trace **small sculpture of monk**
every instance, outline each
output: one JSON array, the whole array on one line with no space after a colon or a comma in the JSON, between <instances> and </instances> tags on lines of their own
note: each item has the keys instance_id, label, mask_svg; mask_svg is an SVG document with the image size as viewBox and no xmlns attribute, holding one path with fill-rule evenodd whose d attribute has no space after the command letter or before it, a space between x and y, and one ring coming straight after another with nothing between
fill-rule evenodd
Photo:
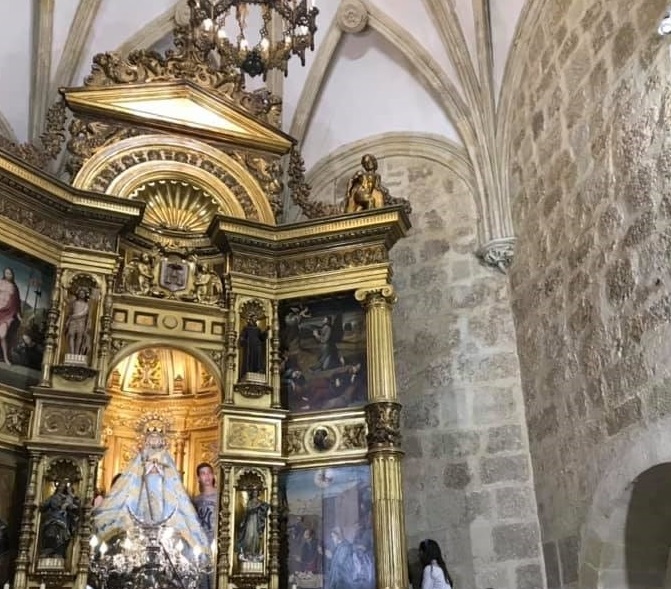
<instances>
[{"instance_id":1,"label":"small sculpture of monk","mask_svg":"<svg viewBox=\"0 0 671 589\"><path fill-rule=\"evenodd\" d=\"M348 184L347 193L345 201L345 213L353 213L380 207L384 206L384 190L381 184L381 178L377 171L378 164L376 159L372 154L367 154L362 157L361 163L363 170L358 171L351 179Z\"/></svg>"}]
</instances>

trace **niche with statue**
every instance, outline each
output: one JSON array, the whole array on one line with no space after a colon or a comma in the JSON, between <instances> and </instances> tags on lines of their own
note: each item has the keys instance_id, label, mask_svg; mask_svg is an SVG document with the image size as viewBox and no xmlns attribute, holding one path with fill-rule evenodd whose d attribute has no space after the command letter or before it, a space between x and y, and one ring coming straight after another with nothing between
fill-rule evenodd
<instances>
[{"instance_id":1,"label":"niche with statue","mask_svg":"<svg viewBox=\"0 0 671 589\"><path fill-rule=\"evenodd\" d=\"M272 391L269 385L270 336L271 332L269 322L269 311L260 299L253 299L244 302L240 307L239 317L238 358L238 380L237 391L248 397L259 397Z\"/></svg>"},{"instance_id":2,"label":"niche with statue","mask_svg":"<svg viewBox=\"0 0 671 589\"><path fill-rule=\"evenodd\" d=\"M62 348L64 352L63 361L64 365L90 366L94 334L95 330L94 325L100 300L101 290L95 278L87 274L78 274L72 278L68 287L64 304L63 343Z\"/></svg>"},{"instance_id":3,"label":"niche with statue","mask_svg":"<svg viewBox=\"0 0 671 589\"><path fill-rule=\"evenodd\" d=\"M39 518L37 550L37 569L41 571L66 570L70 568L76 546L75 540L82 514L82 503L79 494L79 485L82 480L82 474L79 464L68 458L53 458L46 468L42 495L44 499L39 505Z\"/></svg>"},{"instance_id":4,"label":"niche with statue","mask_svg":"<svg viewBox=\"0 0 671 589\"><path fill-rule=\"evenodd\" d=\"M235 501L234 524L235 535L234 542L235 561L237 573L242 574L261 575L265 573L264 566L267 548L268 526L270 507L268 488L264 474L260 469L249 468L241 471L234 486Z\"/></svg>"}]
</instances>

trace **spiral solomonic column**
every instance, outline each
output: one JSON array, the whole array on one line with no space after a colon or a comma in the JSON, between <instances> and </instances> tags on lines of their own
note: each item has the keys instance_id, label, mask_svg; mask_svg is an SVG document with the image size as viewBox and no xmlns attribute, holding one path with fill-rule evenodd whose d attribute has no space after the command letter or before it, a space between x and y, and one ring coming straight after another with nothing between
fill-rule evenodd
<instances>
[{"instance_id":1,"label":"spiral solomonic column","mask_svg":"<svg viewBox=\"0 0 671 589\"><path fill-rule=\"evenodd\" d=\"M398 402L395 378L392 327L392 307L397 298L391 285L377 289L361 290L355 293L357 300L361 301L366 311L366 328L368 347L368 403L366 407L368 458L371 465L373 520L376 552L377 589L406 589L408 585L401 463L402 459L400 423L401 406Z\"/></svg>"}]
</instances>

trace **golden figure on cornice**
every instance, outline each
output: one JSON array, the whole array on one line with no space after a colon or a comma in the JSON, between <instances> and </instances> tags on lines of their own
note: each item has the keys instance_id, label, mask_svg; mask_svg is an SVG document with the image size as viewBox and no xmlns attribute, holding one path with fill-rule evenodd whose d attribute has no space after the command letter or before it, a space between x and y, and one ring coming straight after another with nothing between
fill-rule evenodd
<instances>
[{"instance_id":1,"label":"golden figure on cornice","mask_svg":"<svg viewBox=\"0 0 671 589\"><path fill-rule=\"evenodd\" d=\"M377 160L372 154L365 154L361 160L362 170L357 171L348 183L347 193L345 203L345 213L352 213L377 208L384 206L385 194L386 190L381 183L381 176L377 171L378 165Z\"/></svg>"}]
</instances>

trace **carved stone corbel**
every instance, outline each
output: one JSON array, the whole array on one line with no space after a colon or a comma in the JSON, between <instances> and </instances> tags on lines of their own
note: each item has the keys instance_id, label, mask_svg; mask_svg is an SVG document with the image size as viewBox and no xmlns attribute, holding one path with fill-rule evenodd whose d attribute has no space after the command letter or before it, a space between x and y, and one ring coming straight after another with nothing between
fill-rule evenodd
<instances>
[{"instance_id":1,"label":"carved stone corbel","mask_svg":"<svg viewBox=\"0 0 671 589\"><path fill-rule=\"evenodd\" d=\"M492 240L483 245L476 253L477 256L484 264L496 269L506 275L512 263L514 254L515 237L507 237Z\"/></svg>"}]
</instances>

